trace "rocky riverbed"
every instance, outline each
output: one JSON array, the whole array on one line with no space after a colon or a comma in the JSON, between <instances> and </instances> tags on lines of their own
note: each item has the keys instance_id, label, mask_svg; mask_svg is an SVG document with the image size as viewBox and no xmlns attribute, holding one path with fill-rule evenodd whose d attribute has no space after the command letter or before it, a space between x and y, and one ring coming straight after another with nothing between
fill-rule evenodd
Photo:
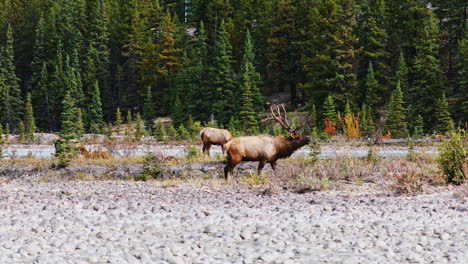
<instances>
[{"instance_id":1,"label":"rocky riverbed","mask_svg":"<svg viewBox=\"0 0 468 264\"><path fill-rule=\"evenodd\" d=\"M238 184L214 180L210 184L190 183L165 184L159 181L140 182L126 181L75 181L39 182L29 179L10 179L0 178L0 263L260 263L464 263L468 250L468 202L466 185L452 189L444 188L435 193L409 197L403 196L395 197L380 193L364 184L357 189L324 191L301 194L286 192L266 196L262 189L257 189Z\"/></svg>"}]
</instances>

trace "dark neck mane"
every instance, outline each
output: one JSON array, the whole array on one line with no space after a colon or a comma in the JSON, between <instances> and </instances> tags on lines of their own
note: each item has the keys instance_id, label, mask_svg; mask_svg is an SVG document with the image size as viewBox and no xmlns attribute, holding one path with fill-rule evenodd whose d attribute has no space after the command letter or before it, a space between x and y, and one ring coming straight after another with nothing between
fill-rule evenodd
<instances>
[{"instance_id":1,"label":"dark neck mane","mask_svg":"<svg viewBox=\"0 0 468 264\"><path fill-rule=\"evenodd\" d=\"M299 141L291 139L292 138L281 136L278 137L276 137L275 141L276 157L279 158L286 158L290 156L298 149L304 145L301 145Z\"/></svg>"}]
</instances>

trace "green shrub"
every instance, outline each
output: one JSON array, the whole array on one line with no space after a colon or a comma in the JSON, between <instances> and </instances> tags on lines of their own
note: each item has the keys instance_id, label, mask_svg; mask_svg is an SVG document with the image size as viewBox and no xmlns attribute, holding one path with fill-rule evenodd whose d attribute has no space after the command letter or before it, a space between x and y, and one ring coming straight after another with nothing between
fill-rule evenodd
<instances>
[{"instance_id":1,"label":"green shrub","mask_svg":"<svg viewBox=\"0 0 468 264\"><path fill-rule=\"evenodd\" d=\"M187 154L186 156L188 160L192 160L193 158L197 157L199 153L197 147L198 146L192 145L188 150Z\"/></svg>"},{"instance_id":2,"label":"green shrub","mask_svg":"<svg viewBox=\"0 0 468 264\"><path fill-rule=\"evenodd\" d=\"M310 165L314 165L319 159L319 156L321 152L320 147L320 145L317 138L318 138L316 129L314 126L313 131L310 137L311 139L309 145L311 151L309 154L310 158L311 157L310 161Z\"/></svg>"},{"instance_id":3,"label":"green shrub","mask_svg":"<svg viewBox=\"0 0 468 264\"><path fill-rule=\"evenodd\" d=\"M407 141L408 143L408 152L406 156L406 159L409 161L413 161L413 163L416 159L416 154L414 150L414 143L412 139L408 137Z\"/></svg>"},{"instance_id":4,"label":"green shrub","mask_svg":"<svg viewBox=\"0 0 468 264\"><path fill-rule=\"evenodd\" d=\"M456 132L452 132L449 139L445 141L438 147L439 151L438 163L444 174L446 183L461 184L465 180L466 176L464 170L464 166L468 154L467 145L467 136L465 130L460 129Z\"/></svg>"},{"instance_id":5,"label":"green shrub","mask_svg":"<svg viewBox=\"0 0 468 264\"><path fill-rule=\"evenodd\" d=\"M143 172L138 175L134 177L134 180L139 181L145 181L151 179L155 179L162 178L162 171L160 167L159 166L158 161L155 155L151 152L147 152L147 153L144 157L144 165Z\"/></svg>"},{"instance_id":6,"label":"green shrub","mask_svg":"<svg viewBox=\"0 0 468 264\"><path fill-rule=\"evenodd\" d=\"M54 142L55 149L55 153L54 155L59 158L58 167L60 168L64 168L68 166L73 158L74 157L78 154L79 150L75 143L70 141L71 140L63 139L59 139Z\"/></svg>"}]
</instances>

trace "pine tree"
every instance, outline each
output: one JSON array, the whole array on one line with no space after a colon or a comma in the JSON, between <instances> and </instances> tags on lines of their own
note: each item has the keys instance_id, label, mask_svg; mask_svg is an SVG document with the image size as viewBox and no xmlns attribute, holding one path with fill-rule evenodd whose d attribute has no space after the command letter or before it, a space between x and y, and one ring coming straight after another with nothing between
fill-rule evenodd
<instances>
[{"instance_id":1,"label":"pine tree","mask_svg":"<svg viewBox=\"0 0 468 264\"><path fill-rule=\"evenodd\" d=\"M116 114L116 124L115 122L117 129L116 127L116 132L118 136L120 133L120 131L122 123L120 107L117 107Z\"/></svg>"},{"instance_id":2,"label":"pine tree","mask_svg":"<svg viewBox=\"0 0 468 264\"><path fill-rule=\"evenodd\" d=\"M80 138L84 135L85 131L84 125L83 121L82 112L81 108L78 108L77 113L77 119L76 124L77 134L78 138Z\"/></svg>"},{"instance_id":3,"label":"pine tree","mask_svg":"<svg viewBox=\"0 0 468 264\"><path fill-rule=\"evenodd\" d=\"M269 46L269 52L267 56L269 60L268 69L269 78L274 82L275 89L282 91L287 83L290 87L290 97L292 102L296 103L297 97L297 76L295 75L297 71L295 62L299 60L298 50L294 42L297 38L296 32L295 15L295 9L292 0L280 0L277 5L277 8L273 18L274 21L270 33L268 40Z\"/></svg>"},{"instance_id":4,"label":"pine tree","mask_svg":"<svg viewBox=\"0 0 468 264\"><path fill-rule=\"evenodd\" d=\"M367 108L367 135L369 136L374 135L376 127L375 128L374 117L373 112L371 106L368 105Z\"/></svg>"},{"instance_id":5,"label":"pine tree","mask_svg":"<svg viewBox=\"0 0 468 264\"><path fill-rule=\"evenodd\" d=\"M19 142L22 143L25 141L25 126L23 122L24 121L20 121L19 126Z\"/></svg>"},{"instance_id":6,"label":"pine tree","mask_svg":"<svg viewBox=\"0 0 468 264\"><path fill-rule=\"evenodd\" d=\"M365 103L363 103L362 106L360 114L360 128L361 136L369 136L368 131L368 121L367 108Z\"/></svg>"},{"instance_id":7,"label":"pine tree","mask_svg":"<svg viewBox=\"0 0 468 264\"><path fill-rule=\"evenodd\" d=\"M231 100L233 97L234 83L233 79L232 58L231 53L232 47L229 40L230 36L225 24L224 19L221 23L220 29L218 33L214 54L214 63L210 70L210 88L216 99L212 104L212 112L219 124L227 124L229 120L230 116L234 114L234 109Z\"/></svg>"},{"instance_id":8,"label":"pine tree","mask_svg":"<svg viewBox=\"0 0 468 264\"><path fill-rule=\"evenodd\" d=\"M99 88L98 83L98 81L95 81L94 86L94 90L92 96L90 105L88 105L88 113L89 123L88 125L90 133L93 133L98 134L102 132L102 130L104 123L102 113L102 105L101 101Z\"/></svg>"},{"instance_id":9,"label":"pine tree","mask_svg":"<svg viewBox=\"0 0 468 264\"><path fill-rule=\"evenodd\" d=\"M46 50L46 37L45 35L46 31L46 27L42 12L39 19L39 20L36 27L35 41L33 49L33 56L31 64L31 72L32 70L31 79L29 84L32 95L32 100L36 106L36 104L43 100L43 98L34 98L34 94L39 94L35 92L41 89L38 84L40 83L43 70L43 66L45 63L47 54L45 48Z\"/></svg>"},{"instance_id":10,"label":"pine tree","mask_svg":"<svg viewBox=\"0 0 468 264\"><path fill-rule=\"evenodd\" d=\"M148 86L144 104L143 112L144 118L145 128L151 135L154 127L155 109L154 104L152 99L151 90L150 86Z\"/></svg>"},{"instance_id":11,"label":"pine tree","mask_svg":"<svg viewBox=\"0 0 468 264\"><path fill-rule=\"evenodd\" d=\"M49 88L51 80L49 80L48 75L47 67L45 62L43 62L41 72L35 87L32 91L31 96L32 103L34 108L33 109L36 114L37 118L37 123L38 127L43 129L53 130L52 117L52 110L51 97L49 93Z\"/></svg>"},{"instance_id":12,"label":"pine tree","mask_svg":"<svg viewBox=\"0 0 468 264\"><path fill-rule=\"evenodd\" d=\"M454 131L454 126L453 121L448 110L448 103L446 99L445 94L443 94L441 99L437 99L437 105L435 115L436 124L435 125L435 131L439 134L446 134L451 132Z\"/></svg>"},{"instance_id":13,"label":"pine tree","mask_svg":"<svg viewBox=\"0 0 468 264\"><path fill-rule=\"evenodd\" d=\"M174 127L178 127L182 124L185 122L183 114L184 113L182 105L179 99L179 97L177 93L173 107L173 109L171 117L172 121Z\"/></svg>"},{"instance_id":14,"label":"pine tree","mask_svg":"<svg viewBox=\"0 0 468 264\"><path fill-rule=\"evenodd\" d=\"M251 36L249 31L247 31L245 43L245 48L243 60L241 66L239 82L240 92L242 92L235 97L242 98L242 94L244 93L245 81L250 88L252 102L255 112L263 111L263 105L265 100L260 91L258 86L261 80L260 75L256 70L254 64L255 58L255 54L254 47L252 43ZM240 109L242 109L243 102L242 101L238 103Z\"/></svg>"},{"instance_id":15,"label":"pine tree","mask_svg":"<svg viewBox=\"0 0 468 264\"><path fill-rule=\"evenodd\" d=\"M181 140L186 140L190 138L190 135L187 130L182 123L181 125L180 123L178 130L178 138Z\"/></svg>"},{"instance_id":16,"label":"pine tree","mask_svg":"<svg viewBox=\"0 0 468 264\"><path fill-rule=\"evenodd\" d=\"M194 123L193 119L191 115L189 115L189 118L188 118L185 126L188 132L193 139L196 135L196 133L199 132L194 130Z\"/></svg>"},{"instance_id":17,"label":"pine tree","mask_svg":"<svg viewBox=\"0 0 468 264\"><path fill-rule=\"evenodd\" d=\"M76 124L77 110L75 107L75 102L73 98L71 97L71 93L72 92L68 91L67 92L62 103L61 124L60 136L65 139L67 140L75 138L77 138L77 129Z\"/></svg>"},{"instance_id":18,"label":"pine tree","mask_svg":"<svg viewBox=\"0 0 468 264\"><path fill-rule=\"evenodd\" d=\"M401 51L400 54L399 58L395 75L395 81L400 83L401 90L404 96L408 97L409 88L408 79L408 75L409 71L404 57L403 55L403 51Z\"/></svg>"},{"instance_id":19,"label":"pine tree","mask_svg":"<svg viewBox=\"0 0 468 264\"><path fill-rule=\"evenodd\" d=\"M143 135L143 130L141 117L140 113L137 113L137 116L135 122L135 127L134 136L137 141L139 141Z\"/></svg>"},{"instance_id":20,"label":"pine tree","mask_svg":"<svg viewBox=\"0 0 468 264\"><path fill-rule=\"evenodd\" d=\"M333 99L331 95L329 95L326 99L323 106L324 111L323 116L323 120L330 120L334 126L336 124L337 116Z\"/></svg>"},{"instance_id":21,"label":"pine tree","mask_svg":"<svg viewBox=\"0 0 468 264\"><path fill-rule=\"evenodd\" d=\"M459 68L456 82L456 86L459 94L458 99L458 106L460 118L462 122L468 123L468 29L465 33L464 39L460 42L460 46L459 51L460 55L459 64Z\"/></svg>"},{"instance_id":22,"label":"pine tree","mask_svg":"<svg viewBox=\"0 0 468 264\"><path fill-rule=\"evenodd\" d=\"M166 135L168 136L170 140L175 140L176 138L177 132L174 127L172 122L168 124Z\"/></svg>"},{"instance_id":23,"label":"pine tree","mask_svg":"<svg viewBox=\"0 0 468 264\"><path fill-rule=\"evenodd\" d=\"M386 96L385 92L391 87L391 78L389 60L390 62L390 55L387 49L388 36L387 31L387 24L388 14L386 8L385 0L376 0L374 1L363 1L360 7L363 14L359 21L359 46L361 47L361 51L358 70L358 78L365 81L365 77L368 73L370 62L373 62L373 71L375 75L375 78L379 85L373 88L377 97L381 98ZM373 105L373 107L381 107L383 103L381 101L379 105ZM366 82L363 82L363 88L368 87Z\"/></svg>"},{"instance_id":24,"label":"pine tree","mask_svg":"<svg viewBox=\"0 0 468 264\"><path fill-rule=\"evenodd\" d=\"M159 141L163 141L165 136L164 126L162 122L160 121L158 121L156 125L156 128L154 134L157 140Z\"/></svg>"},{"instance_id":25,"label":"pine tree","mask_svg":"<svg viewBox=\"0 0 468 264\"><path fill-rule=\"evenodd\" d=\"M255 111L254 110L253 101L252 97L253 97L250 87L249 82L249 78L245 72L244 74L243 95L243 101L241 110L240 115L240 119L242 126L243 132L247 134L254 134L258 133L258 125Z\"/></svg>"},{"instance_id":26,"label":"pine tree","mask_svg":"<svg viewBox=\"0 0 468 264\"><path fill-rule=\"evenodd\" d=\"M25 121L24 123L26 132L26 136L29 142L30 141L34 141L34 133L36 129L34 116L33 112L33 108L31 102L31 95L29 92L27 95L25 111Z\"/></svg>"},{"instance_id":27,"label":"pine tree","mask_svg":"<svg viewBox=\"0 0 468 264\"><path fill-rule=\"evenodd\" d=\"M126 135L127 137L129 132L130 134L132 130L132 120L131 111L129 110L127 111L126 126Z\"/></svg>"},{"instance_id":28,"label":"pine tree","mask_svg":"<svg viewBox=\"0 0 468 264\"><path fill-rule=\"evenodd\" d=\"M3 142L3 135L4 133L2 124L0 122L0 144L4 143Z\"/></svg>"},{"instance_id":29,"label":"pine tree","mask_svg":"<svg viewBox=\"0 0 468 264\"><path fill-rule=\"evenodd\" d=\"M417 34L417 42L415 43L416 55L410 74L413 80L413 85L410 89L410 98L413 103L411 108L413 112L413 117L417 114L421 114L428 129L432 129L438 121L432 118L437 106L437 99L442 95L443 91L442 83L443 77L440 66L440 62L438 58L438 54L440 39L438 24L432 12L428 9L420 12L427 12L426 16L423 20L423 25Z\"/></svg>"},{"instance_id":30,"label":"pine tree","mask_svg":"<svg viewBox=\"0 0 468 264\"><path fill-rule=\"evenodd\" d=\"M0 87L1 91L0 113L2 113L0 119L7 123L13 129L19 125L20 117L21 116L24 103L21 99L21 94L19 84L20 79L17 77L15 69L14 52L13 33L11 25L8 25L7 32L6 46L4 51L0 55Z\"/></svg>"},{"instance_id":31,"label":"pine tree","mask_svg":"<svg viewBox=\"0 0 468 264\"><path fill-rule=\"evenodd\" d=\"M380 91L379 85L376 79L375 79L373 67L372 62L370 62L366 79L366 86L365 84L366 90L366 104L374 109L379 109L382 100L378 93L379 89ZM371 116L369 112L368 114L370 116Z\"/></svg>"},{"instance_id":32,"label":"pine tree","mask_svg":"<svg viewBox=\"0 0 468 264\"><path fill-rule=\"evenodd\" d=\"M414 138L418 138L422 137L424 133L423 130L423 119L421 115L418 115L418 116L415 121L413 128L413 136Z\"/></svg>"},{"instance_id":33,"label":"pine tree","mask_svg":"<svg viewBox=\"0 0 468 264\"><path fill-rule=\"evenodd\" d=\"M232 116L227 126L227 130L234 136L232 137L236 137L240 136L239 129L238 130L239 124L239 123L237 119L233 116Z\"/></svg>"},{"instance_id":34,"label":"pine tree","mask_svg":"<svg viewBox=\"0 0 468 264\"><path fill-rule=\"evenodd\" d=\"M402 91L401 93L400 83L398 82L396 88L391 97L387 118L384 125L384 132L390 132L392 138L403 138L408 136L408 133L405 113Z\"/></svg>"}]
</instances>

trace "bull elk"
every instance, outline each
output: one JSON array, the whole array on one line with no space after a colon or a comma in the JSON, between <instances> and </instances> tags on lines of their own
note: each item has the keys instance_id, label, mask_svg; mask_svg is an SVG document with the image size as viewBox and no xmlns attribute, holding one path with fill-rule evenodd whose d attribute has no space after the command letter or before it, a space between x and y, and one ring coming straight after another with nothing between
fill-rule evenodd
<instances>
[{"instance_id":1,"label":"bull elk","mask_svg":"<svg viewBox=\"0 0 468 264\"><path fill-rule=\"evenodd\" d=\"M259 161L258 169L258 173L261 172L266 163L270 163L273 170L275 170L277 160L291 156L296 150L309 143L309 138L298 133L298 129L293 129L288 121L286 117L286 111L283 104L280 110L280 107L276 105L271 105L270 108L272 116L264 119L261 122L273 120L277 122L291 134L287 137L281 136L262 135L256 136L249 136L234 138L225 145L228 157L228 164L225 166L224 171L225 179L228 180L228 174L233 172L234 167L241 161ZM281 109L283 110L284 116L281 115Z\"/></svg>"},{"instance_id":2,"label":"bull elk","mask_svg":"<svg viewBox=\"0 0 468 264\"><path fill-rule=\"evenodd\" d=\"M231 133L227 130L223 129L219 129L210 127L205 127L207 128L203 128L200 132L200 137L203 143L203 147L202 149L203 153L207 153L209 156L209 152L211 145L220 145L222 150L223 155L225 151L224 145L228 142L228 141L232 139L232 137Z\"/></svg>"}]
</instances>

